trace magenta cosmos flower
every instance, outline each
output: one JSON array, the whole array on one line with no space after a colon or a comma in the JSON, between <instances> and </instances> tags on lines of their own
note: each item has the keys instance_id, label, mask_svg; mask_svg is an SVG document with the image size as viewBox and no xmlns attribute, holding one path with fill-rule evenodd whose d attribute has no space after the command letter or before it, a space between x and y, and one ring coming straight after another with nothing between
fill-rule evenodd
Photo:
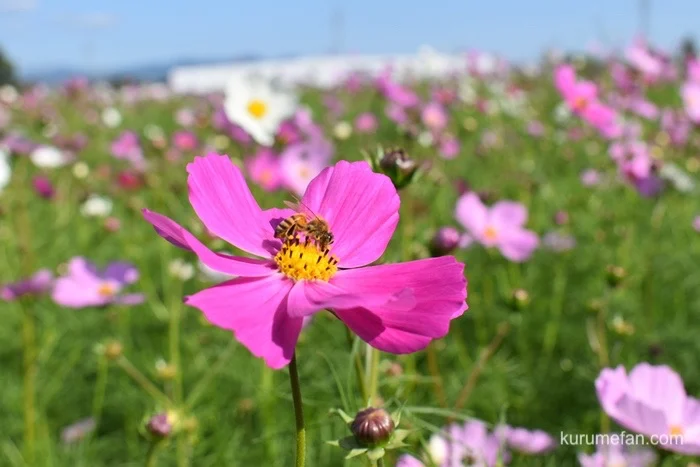
<instances>
[{"instance_id":1,"label":"magenta cosmos flower","mask_svg":"<svg viewBox=\"0 0 700 467\"><path fill-rule=\"evenodd\" d=\"M143 294L122 294L124 287L136 282L139 276L138 271L133 265L123 262L112 262L103 270L99 270L94 264L82 257L76 257L69 262L67 274L57 279L53 288L52 297L55 302L65 307L74 308L80 308L113 304L135 305L142 303L144 299Z\"/></svg>"},{"instance_id":2,"label":"magenta cosmos flower","mask_svg":"<svg viewBox=\"0 0 700 467\"><path fill-rule=\"evenodd\" d=\"M621 426L647 436L655 436L660 448L680 453L695 455L700 454L700 401L687 395L682 381L678 374L666 365L654 366L647 363L640 363L628 375L622 366L612 369L607 368L602 371L595 383L598 398L605 412Z\"/></svg>"},{"instance_id":3,"label":"magenta cosmos flower","mask_svg":"<svg viewBox=\"0 0 700 467\"><path fill-rule=\"evenodd\" d=\"M163 215L144 209L144 216L166 240L178 247L192 251L211 269L238 277L185 298L187 304L200 309L212 324L233 332L237 340L274 369L283 368L292 359L304 317L328 308L361 338L377 349L393 353L408 353L422 349L433 339L447 335L450 321L466 311L466 280L463 273L464 265L448 256L404 263L363 267L377 260L383 253L398 223L399 197L389 178L371 171L367 162L342 162L323 170L309 185L302 198L303 205L328 223L336 242L324 250L312 240L298 237L283 244L274 237L275 226L296 212L290 209L261 209L251 194L240 171L225 155L210 154L196 159L187 166L190 201L197 215L210 232L239 248L262 258L254 259L214 253L181 226Z\"/></svg>"},{"instance_id":4,"label":"magenta cosmos flower","mask_svg":"<svg viewBox=\"0 0 700 467\"><path fill-rule=\"evenodd\" d=\"M527 260L539 244L538 236L533 232L524 228L528 216L527 209L521 204L510 201L499 201L490 208L486 207L475 193L471 192L461 196L458 201L455 212L456 219L465 227L472 238L485 247L497 247L504 256L511 261L519 262Z\"/></svg>"}]
</instances>

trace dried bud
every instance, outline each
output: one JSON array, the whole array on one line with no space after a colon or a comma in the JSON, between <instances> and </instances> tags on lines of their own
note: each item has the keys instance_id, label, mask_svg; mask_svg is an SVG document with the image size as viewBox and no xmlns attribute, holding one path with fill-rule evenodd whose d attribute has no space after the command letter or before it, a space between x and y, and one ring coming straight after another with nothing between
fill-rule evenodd
<instances>
[{"instance_id":1,"label":"dried bud","mask_svg":"<svg viewBox=\"0 0 700 467\"><path fill-rule=\"evenodd\" d=\"M615 287L619 286L626 276L626 270L620 266L610 265L606 269L606 278L608 283L611 287Z\"/></svg>"},{"instance_id":2,"label":"dried bud","mask_svg":"<svg viewBox=\"0 0 700 467\"><path fill-rule=\"evenodd\" d=\"M567 211L562 210L555 213L554 220L557 225L563 225L568 224L569 220L569 215Z\"/></svg>"},{"instance_id":3,"label":"dried bud","mask_svg":"<svg viewBox=\"0 0 700 467\"><path fill-rule=\"evenodd\" d=\"M460 233L455 227L441 227L436 233L432 239L430 245L431 256L435 257L449 254L456 249L459 245L461 237Z\"/></svg>"},{"instance_id":4,"label":"dried bud","mask_svg":"<svg viewBox=\"0 0 700 467\"><path fill-rule=\"evenodd\" d=\"M397 190L403 188L413 181L418 171L418 164L410 158L404 149L398 148L384 149L380 148L376 153L370 156L370 162L374 171L387 175L392 181Z\"/></svg>"},{"instance_id":5,"label":"dried bud","mask_svg":"<svg viewBox=\"0 0 700 467\"><path fill-rule=\"evenodd\" d=\"M380 446L389 441L394 430L395 425L389 413L384 409L371 407L358 412L351 425L351 430L357 442L363 445L371 447Z\"/></svg>"},{"instance_id":6,"label":"dried bud","mask_svg":"<svg viewBox=\"0 0 700 467\"><path fill-rule=\"evenodd\" d=\"M517 289L512 292L510 299L510 305L514 310L519 311L525 308L529 304L530 300L529 294L526 290L522 289Z\"/></svg>"},{"instance_id":7,"label":"dried bud","mask_svg":"<svg viewBox=\"0 0 700 467\"><path fill-rule=\"evenodd\" d=\"M110 360L115 360L122 356L123 351L123 347L120 342L115 340L111 340L105 344L104 349L104 355Z\"/></svg>"}]
</instances>

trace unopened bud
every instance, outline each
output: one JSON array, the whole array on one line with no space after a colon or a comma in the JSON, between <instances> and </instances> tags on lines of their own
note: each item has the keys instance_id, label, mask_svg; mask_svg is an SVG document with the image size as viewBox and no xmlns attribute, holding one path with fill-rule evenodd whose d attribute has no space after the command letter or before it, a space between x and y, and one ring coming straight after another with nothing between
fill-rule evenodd
<instances>
[{"instance_id":1,"label":"unopened bud","mask_svg":"<svg viewBox=\"0 0 700 467\"><path fill-rule=\"evenodd\" d=\"M460 233L455 227L441 227L436 233L432 239L430 245L431 256L435 257L449 254L456 249L459 245L461 237Z\"/></svg>"},{"instance_id":2,"label":"unopened bud","mask_svg":"<svg viewBox=\"0 0 700 467\"><path fill-rule=\"evenodd\" d=\"M510 299L510 305L514 310L519 311L525 308L529 304L530 300L529 294L526 290L522 289L517 289L512 292Z\"/></svg>"},{"instance_id":3,"label":"unopened bud","mask_svg":"<svg viewBox=\"0 0 700 467\"><path fill-rule=\"evenodd\" d=\"M122 356L123 352L123 346L119 341L113 340L106 343L104 347L104 355L110 360L115 360Z\"/></svg>"},{"instance_id":4,"label":"unopened bud","mask_svg":"<svg viewBox=\"0 0 700 467\"><path fill-rule=\"evenodd\" d=\"M557 225L563 225L568 224L569 220L569 215L567 211L561 211L555 212L554 220Z\"/></svg>"},{"instance_id":5,"label":"unopened bud","mask_svg":"<svg viewBox=\"0 0 700 467\"><path fill-rule=\"evenodd\" d=\"M351 430L358 443L370 447L380 446L389 441L394 430L395 425L389 413L384 409L371 407L358 412L351 425Z\"/></svg>"},{"instance_id":6,"label":"unopened bud","mask_svg":"<svg viewBox=\"0 0 700 467\"><path fill-rule=\"evenodd\" d=\"M620 266L610 265L606 269L606 278L608 283L611 287L615 287L619 286L626 276L626 270Z\"/></svg>"},{"instance_id":7,"label":"unopened bud","mask_svg":"<svg viewBox=\"0 0 700 467\"><path fill-rule=\"evenodd\" d=\"M380 149L376 153L370 156L370 161L374 170L388 176L392 181L397 190L403 188L412 182L418 171L418 164L408 156L407 152L401 148Z\"/></svg>"},{"instance_id":8,"label":"unopened bud","mask_svg":"<svg viewBox=\"0 0 700 467\"><path fill-rule=\"evenodd\" d=\"M167 413L159 413L154 415L149 419L146 427L149 433L154 436L158 438L166 438L171 434L173 429L173 425Z\"/></svg>"}]
</instances>

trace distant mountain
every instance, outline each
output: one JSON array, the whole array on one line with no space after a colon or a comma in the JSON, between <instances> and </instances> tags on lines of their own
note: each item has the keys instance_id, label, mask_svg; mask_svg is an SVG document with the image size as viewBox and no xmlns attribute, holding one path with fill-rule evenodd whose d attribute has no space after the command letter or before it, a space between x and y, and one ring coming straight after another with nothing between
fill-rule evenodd
<instances>
[{"instance_id":1,"label":"distant mountain","mask_svg":"<svg viewBox=\"0 0 700 467\"><path fill-rule=\"evenodd\" d=\"M264 57L253 55L246 55L229 58L220 58L198 59L194 58L182 59L162 63L141 65L116 70L96 71L88 71L70 68L59 68L30 71L20 75L23 80L31 82L40 82L48 84L58 84L76 76L83 76L93 80L105 80L125 78L147 81L165 81L168 73L172 68L181 66L204 65L222 64L240 62L251 62L260 60ZM288 56L279 58L293 57Z\"/></svg>"}]
</instances>

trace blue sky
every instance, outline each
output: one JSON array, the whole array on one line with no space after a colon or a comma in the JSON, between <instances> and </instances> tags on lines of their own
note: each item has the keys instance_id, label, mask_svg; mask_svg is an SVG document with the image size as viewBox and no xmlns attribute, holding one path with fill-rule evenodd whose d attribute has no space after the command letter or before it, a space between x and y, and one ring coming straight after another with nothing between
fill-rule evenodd
<instances>
[{"instance_id":1,"label":"blue sky","mask_svg":"<svg viewBox=\"0 0 700 467\"><path fill-rule=\"evenodd\" d=\"M342 37L342 51L366 53L395 53L412 52L425 43L446 52L471 48L485 49L516 59L534 58L547 46L570 50L581 50L594 39L612 45L623 44L637 32L639 23L638 0L299 0L16 0L0 0L0 44L24 72L59 67L76 67L87 70L116 70L123 67L164 62L179 58L217 58L251 53L266 56L295 53L308 54L326 53ZM700 0L648 0L651 5L651 38L657 45L669 46L688 34L700 36ZM332 25L331 17L342 10L343 22L342 35Z\"/></svg>"}]
</instances>

